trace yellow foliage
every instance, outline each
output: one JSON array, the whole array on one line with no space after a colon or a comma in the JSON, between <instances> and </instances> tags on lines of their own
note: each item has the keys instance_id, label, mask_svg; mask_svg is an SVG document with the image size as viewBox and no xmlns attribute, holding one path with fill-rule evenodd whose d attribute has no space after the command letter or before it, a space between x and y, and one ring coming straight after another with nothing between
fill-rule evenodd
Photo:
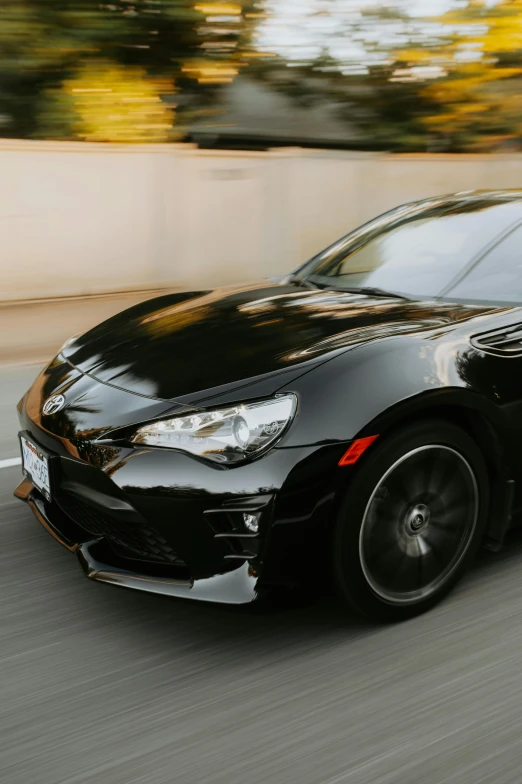
<instances>
[{"instance_id":1,"label":"yellow foliage","mask_svg":"<svg viewBox=\"0 0 522 784\"><path fill-rule=\"evenodd\" d=\"M519 78L522 72L522 0L512 0L490 4L476 0L447 13L438 20L443 26L439 39L426 46L411 47L398 53L397 61L408 66L400 71L403 81L423 67L425 74L432 77L419 92L433 107L433 113L421 121L427 128L437 133L443 132L460 138L464 144L475 144L482 133L500 139L519 132L522 125L522 115L519 122L516 112L522 103L514 97L520 92ZM517 60L521 67L516 67Z\"/></svg>"},{"instance_id":2,"label":"yellow foliage","mask_svg":"<svg viewBox=\"0 0 522 784\"><path fill-rule=\"evenodd\" d=\"M206 2L195 5L195 10L196 10L206 15L231 15L240 15L242 10L240 5L230 3L218 2L214 3L210 2Z\"/></svg>"},{"instance_id":3,"label":"yellow foliage","mask_svg":"<svg viewBox=\"0 0 522 784\"><path fill-rule=\"evenodd\" d=\"M466 38L468 43L476 42L484 53L502 53L515 51L522 48L522 0L509 0L488 6L483 2L470 2L467 8L450 11L442 20L457 27L466 28ZM475 11L481 14L477 18L474 31L470 27L470 21L466 16L466 11Z\"/></svg>"},{"instance_id":4,"label":"yellow foliage","mask_svg":"<svg viewBox=\"0 0 522 784\"><path fill-rule=\"evenodd\" d=\"M151 79L142 69L134 67L125 67L108 63L94 63L86 66L73 78L64 83L64 90L73 101L79 121L75 134L86 141L105 142L162 142L168 140L173 126L174 112L164 104L160 95L173 92L173 85L163 81Z\"/></svg>"},{"instance_id":5,"label":"yellow foliage","mask_svg":"<svg viewBox=\"0 0 522 784\"><path fill-rule=\"evenodd\" d=\"M213 62L209 60L195 60L181 68L182 71L192 78L196 79L200 83L215 84L232 82L240 69L234 64L223 62Z\"/></svg>"}]
</instances>

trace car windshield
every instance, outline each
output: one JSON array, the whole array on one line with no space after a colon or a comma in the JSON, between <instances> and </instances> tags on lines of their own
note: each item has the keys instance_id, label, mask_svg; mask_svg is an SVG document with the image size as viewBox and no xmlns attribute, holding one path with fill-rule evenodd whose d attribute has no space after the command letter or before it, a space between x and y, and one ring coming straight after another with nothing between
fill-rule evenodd
<instances>
[{"instance_id":1,"label":"car windshield","mask_svg":"<svg viewBox=\"0 0 522 784\"><path fill-rule=\"evenodd\" d=\"M435 206L412 205L395 210L365 225L329 248L302 268L297 275L318 286L346 290L372 289L374 293L390 293L418 299L447 295L451 298L451 289L459 281L458 294L463 298L466 293L465 279L468 273L474 269L476 260L481 258L509 228L522 221L522 201L496 203L477 201L445 204L440 202ZM470 289L472 298L487 300L491 293L490 285L485 285L483 291L476 281Z\"/></svg>"}]
</instances>

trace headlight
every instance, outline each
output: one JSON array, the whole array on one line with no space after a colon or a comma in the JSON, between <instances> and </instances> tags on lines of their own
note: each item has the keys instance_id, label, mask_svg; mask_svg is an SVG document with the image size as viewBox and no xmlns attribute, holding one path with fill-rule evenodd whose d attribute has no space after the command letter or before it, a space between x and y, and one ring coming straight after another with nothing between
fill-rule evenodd
<instances>
[{"instance_id":1,"label":"headlight","mask_svg":"<svg viewBox=\"0 0 522 784\"><path fill-rule=\"evenodd\" d=\"M141 427L132 438L134 442L144 444L174 448L220 463L234 464L240 462L265 450L277 441L293 417L296 409L296 395L288 394L266 401L213 410L156 422Z\"/></svg>"}]
</instances>

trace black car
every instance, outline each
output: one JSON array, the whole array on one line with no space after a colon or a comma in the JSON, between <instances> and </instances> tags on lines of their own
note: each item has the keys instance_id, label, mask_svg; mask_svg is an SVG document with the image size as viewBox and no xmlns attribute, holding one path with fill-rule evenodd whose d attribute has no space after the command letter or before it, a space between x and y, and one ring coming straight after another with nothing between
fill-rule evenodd
<instances>
[{"instance_id":1,"label":"black car","mask_svg":"<svg viewBox=\"0 0 522 784\"><path fill-rule=\"evenodd\" d=\"M521 505L522 357L522 191L516 192L469 192L402 205L352 232L284 279L231 288L168 294L133 307L67 343L18 404L25 479L16 491L47 530L78 557L89 578L147 591L229 603L245 603L293 591L300 595L333 584L354 609L376 620L400 620L424 611L440 600L461 577L481 543L498 550Z\"/></svg>"}]
</instances>

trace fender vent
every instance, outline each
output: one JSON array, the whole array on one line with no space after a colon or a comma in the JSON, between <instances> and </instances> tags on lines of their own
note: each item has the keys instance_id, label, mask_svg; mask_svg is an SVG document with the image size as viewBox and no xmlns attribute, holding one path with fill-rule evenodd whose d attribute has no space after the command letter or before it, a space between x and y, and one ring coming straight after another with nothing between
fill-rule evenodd
<instances>
[{"instance_id":1,"label":"fender vent","mask_svg":"<svg viewBox=\"0 0 522 784\"><path fill-rule=\"evenodd\" d=\"M499 356L518 356L522 355L522 324L520 324L471 338L471 344L476 348L486 353L493 354Z\"/></svg>"}]
</instances>

